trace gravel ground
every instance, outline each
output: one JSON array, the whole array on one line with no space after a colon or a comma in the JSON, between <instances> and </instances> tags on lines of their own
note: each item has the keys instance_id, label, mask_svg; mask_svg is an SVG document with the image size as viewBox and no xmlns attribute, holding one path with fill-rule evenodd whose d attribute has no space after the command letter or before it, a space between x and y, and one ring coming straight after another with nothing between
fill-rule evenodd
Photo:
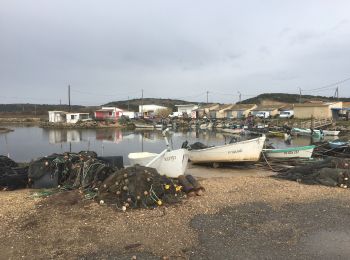
<instances>
[{"instance_id":1,"label":"gravel ground","mask_svg":"<svg viewBox=\"0 0 350 260\"><path fill-rule=\"evenodd\" d=\"M262 259L282 258L292 259L301 258L348 259L350 255L349 249L350 233L347 223L350 214L349 191L344 189L302 185L295 182L278 180L268 177L266 173L234 176L225 170L225 177L208 178L201 181L206 190L204 196L190 198L177 205L150 210L136 210L123 213L112 208L99 205L91 201L82 200L80 192L64 192L45 199L35 199L30 195L35 191L29 190L22 190L10 192L0 192L0 259L130 259L135 256L139 259ZM223 171L217 168L210 171Z\"/></svg>"}]
</instances>

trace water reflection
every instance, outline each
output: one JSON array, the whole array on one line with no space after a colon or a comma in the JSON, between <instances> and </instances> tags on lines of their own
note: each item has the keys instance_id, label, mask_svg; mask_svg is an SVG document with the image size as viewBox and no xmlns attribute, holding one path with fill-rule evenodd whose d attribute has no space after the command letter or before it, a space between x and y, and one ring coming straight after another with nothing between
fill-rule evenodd
<instances>
[{"instance_id":1,"label":"water reflection","mask_svg":"<svg viewBox=\"0 0 350 260\"><path fill-rule=\"evenodd\" d=\"M96 129L96 140L106 141L116 143L120 143L123 139L123 135L121 130L118 130L106 128L104 129Z\"/></svg>"},{"instance_id":2,"label":"water reflection","mask_svg":"<svg viewBox=\"0 0 350 260\"><path fill-rule=\"evenodd\" d=\"M50 144L54 144L72 142L81 142L82 140L82 136L81 131L77 130L73 130L69 129L70 130L62 129L51 129L47 131L48 136L48 140Z\"/></svg>"},{"instance_id":3,"label":"water reflection","mask_svg":"<svg viewBox=\"0 0 350 260\"><path fill-rule=\"evenodd\" d=\"M53 153L61 153L67 151L78 152L82 150L93 150L102 155L123 155L125 163L128 163L127 155L132 152L148 151L149 152L160 152L166 148L166 144L161 131L152 131L148 130L142 131L125 131L118 129L107 128L101 129L43 129L36 127L14 127L14 132L0 135L0 154L10 154L11 158L18 161L29 161L33 159ZM182 143L187 140L190 143L201 142L208 146L213 145L221 145L229 142L232 136L228 134L220 132L201 130L192 130L190 131L176 131L171 132L169 141L172 148L176 149L181 147ZM299 146L308 145L312 142L318 141L305 136L292 139L290 146ZM279 148L288 146L283 139L275 138L270 138L268 142Z\"/></svg>"}]
</instances>

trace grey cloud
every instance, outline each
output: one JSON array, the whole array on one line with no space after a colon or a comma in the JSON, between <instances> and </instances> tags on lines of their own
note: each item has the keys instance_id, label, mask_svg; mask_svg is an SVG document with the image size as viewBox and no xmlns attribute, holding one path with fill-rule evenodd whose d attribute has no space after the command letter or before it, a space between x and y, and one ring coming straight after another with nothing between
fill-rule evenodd
<instances>
[{"instance_id":1,"label":"grey cloud","mask_svg":"<svg viewBox=\"0 0 350 260\"><path fill-rule=\"evenodd\" d=\"M0 102L14 102L18 100L34 102L34 98L56 100L66 97L66 85L71 84L72 88L96 94L76 94L74 101L83 104L96 104L140 95L140 90L144 88L146 96L171 97L195 96L207 90L220 93L236 93L238 89L243 93L256 94L277 91L294 92L298 85L320 85L348 77L350 41L348 15L346 11L350 6L347 1L341 1L336 5L329 3L286 1L282 3L270 1L263 4L259 1L250 2L242 1L162 1L158 0L140 1L72 1L64 0L36 1L32 0L22 1L1 1L0 16L0 86L3 96L19 98L15 99L4 99L0 97ZM344 95L350 95L350 88L343 90ZM217 101L230 99L217 95ZM265 90L260 86L269 86ZM113 93L109 99L107 93ZM203 97L197 96L202 101Z\"/></svg>"}]
</instances>

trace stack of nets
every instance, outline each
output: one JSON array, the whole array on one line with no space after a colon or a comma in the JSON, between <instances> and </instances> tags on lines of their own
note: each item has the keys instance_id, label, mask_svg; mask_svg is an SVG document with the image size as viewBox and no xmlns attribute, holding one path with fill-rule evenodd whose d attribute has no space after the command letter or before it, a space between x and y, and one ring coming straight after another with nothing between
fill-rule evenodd
<instances>
[{"instance_id":1,"label":"stack of nets","mask_svg":"<svg viewBox=\"0 0 350 260\"><path fill-rule=\"evenodd\" d=\"M124 211L130 208L151 208L166 204L171 204L176 203L186 196L185 192L182 191L182 186L179 185L177 179L172 179L158 173L156 169L142 166L133 166L116 172L111 175L104 181L100 187L96 198L99 203L102 204L112 205Z\"/></svg>"},{"instance_id":2,"label":"stack of nets","mask_svg":"<svg viewBox=\"0 0 350 260\"><path fill-rule=\"evenodd\" d=\"M21 188L25 188L27 185L28 180L27 167L18 167L18 164L9 158L5 156L0 156L0 188L2 189L11 190Z\"/></svg>"},{"instance_id":3,"label":"stack of nets","mask_svg":"<svg viewBox=\"0 0 350 260\"><path fill-rule=\"evenodd\" d=\"M346 158L350 158L350 146L348 145L341 146L336 148L332 148L329 144L329 142L318 142L320 143L315 143L316 146L313 153L313 157L329 157Z\"/></svg>"},{"instance_id":4,"label":"stack of nets","mask_svg":"<svg viewBox=\"0 0 350 260\"><path fill-rule=\"evenodd\" d=\"M350 161L345 159L330 158L328 159L306 165L293 168L283 173L279 173L274 177L295 181L306 184L316 184L335 187L350 188Z\"/></svg>"},{"instance_id":5,"label":"stack of nets","mask_svg":"<svg viewBox=\"0 0 350 260\"><path fill-rule=\"evenodd\" d=\"M45 177L49 177L50 180L53 180L53 186L59 185L73 188L92 189L96 188L115 170L103 161L97 159L97 154L93 152L86 152L84 151L79 153L75 153L53 154L49 156L38 159L30 164L28 174L31 185L38 182Z\"/></svg>"}]
</instances>

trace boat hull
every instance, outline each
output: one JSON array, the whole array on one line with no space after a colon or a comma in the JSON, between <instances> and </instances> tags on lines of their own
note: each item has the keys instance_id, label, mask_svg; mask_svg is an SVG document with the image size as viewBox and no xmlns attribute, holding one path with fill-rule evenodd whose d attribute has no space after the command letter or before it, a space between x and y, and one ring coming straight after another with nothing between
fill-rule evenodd
<instances>
[{"instance_id":1,"label":"boat hull","mask_svg":"<svg viewBox=\"0 0 350 260\"><path fill-rule=\"evenodd\" d=\"M143 165L143 166L147 164L153 160L158 155L157 153L141 152L139 153L131 153L128 155L128 159L129 159L131 165L137 165L135 164Z\"/></svg>"},{"instance_id":2,"label":"boat hull","mask_svg":"<svg viewBox=\"0 0 350 260\"><path fill-rule=\"evenodd\" d=\"M327 130L323 130L324 135L327 136L338 136L340 132L341 131L335 131Z\"/></svg>"},{"instance_id":3,"label":"boat hull","mask_svg":"<svg viewBox=\"0 0 350 260\"><path fill-rule=\"evenodd\" d=\"M329 146L333 149L342 148L348 147L349 146L349 142L341 141L331 141L333 142L329 142Z\"/></svg>"},{"instance_id":4,"label":"boat hull","mask_svg":"<svg viewBox=\"0 0 350 260\"><path fill-rule=\"evenodd\" d=\"M264 153L266 157L271 158L311 158L315 146L310 146L296 147L281 149L263 149L263 153Z\"/></svg>"},{"instance_id":5,"label":"boat hull","mask_svg":"<svg viewBox=\"0 0 350 260\"><path fill-rule=\"evenodd\" d=\"M156 128L152 125L140 124L134 124L135 126L135 128L146 129L153 129Z\"/></svg>"},{"instance_id":6,"label":"boat hull","mask_svg":"<svg viewBox=\"0 0 350 260\"><path fill-rule=\"evenodd\" d=\"M280 132L270 131L266 134L271 137L276 137L283 138L285 137L285 133L284 132Z\"/></svg>"},{"instance_id":7,"label":"boat hull","mask_svg":"<svg viewBox=\"0 0 350 260\"><path fill-rule=\"evenodd\" d=\"M226 129L222 129L220 130L227 133L236 134L240 134L245 131L243 130L245 129L240 129L236 128L238 129L234 129L224 128Z\"/></svg>"},{"instance_id":8,"label":"boat hull","mask_svg":"<svg viewBox=\"0 0 350 260\"><path fill-rule=\"evenodd\" d=\"M308 136L319 137L323 136L322 132L319 130L313 130L313 132L312 133L311 129L294 128L293 128L291 132L293 136L294 135Z\"/></svg>"},{"instance_id":9,"label":"boat hull","mask_svg":"<svg viewBox=\"0 0 350 260\"><path fill-rule=\"evenodd\" d=\"M153 168L157 170L159 174L168 176L169 177L176 178L180 175L184 174L187 167L188 161L188 151L185 149L176 149L178 150L167 151L163 153L159 154L155 154L155 156L148 156L145 158L138 160L133 160L133 164L137 164ZM128 156L130 161L130 157L135 157L135 155L140 155L141 158L143 153L133 153Z\"/></svg>"},{"instance_id":10,"label":"boat hull","mask_svg":"<svg viewBox=\"0 0 350 260\"><path fill-rule=\"evenodd\" d=\"M211 163L216 162L220 163L225 162L239 162L258 161L266 138L265 136L253 139L235 143L198 150L193 150L189 151L189 157L192 162L197 163Z\"/></svg>"}]
</instances>

